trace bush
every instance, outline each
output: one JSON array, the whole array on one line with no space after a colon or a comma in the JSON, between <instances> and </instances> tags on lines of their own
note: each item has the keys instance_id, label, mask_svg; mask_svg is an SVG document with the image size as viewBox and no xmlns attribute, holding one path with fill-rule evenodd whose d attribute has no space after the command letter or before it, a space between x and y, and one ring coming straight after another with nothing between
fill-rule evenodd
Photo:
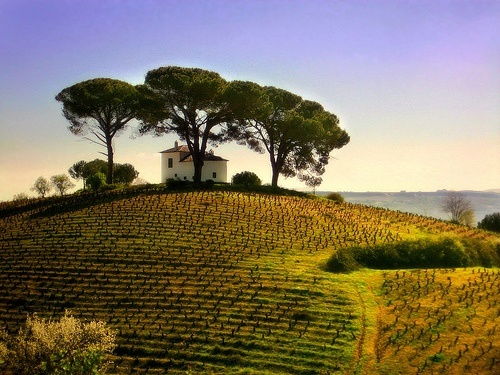
<instances>
[{"instance_id":1,"label":"bush","mask_svg":"<svg viewBox=\"0 0 500 375\"><path fill-rule=\"evenodd\" d=\"M169 190L182 190L186 189L191 185L190 181L178 179L170 178L166 180L166 189Z\"/></svg>"},{"instance_id":2,"label":"bush","mask_svg":"<svg viewBox=\"0 0 500 375\"><path fill-rule=\"evenodd\" d=\"M487 215L483 218L483 220L478 223L478 228L479 228L500 233L500 212L499 212Z\"/></svg>"},{"instance_id":3,"label":"bush","mask_svg":"<svg viewBox=\"0 0 500 375\"><path fill-rule=\"evenodd\" d=\"M105 185L106 181L106 177L104 173L100 172L97 172L86 179L86 185L89 186L92 191L97 192L101 187Z\"/></svg>"},{"instance_id":4,"label":"bush","mask_svg":"<svg viewBox=\"0 0 500 375\"><path fill-rule=\"evenodd\" d=\"M362 267L378 269L423 268L452 268L470 266L478 266L491 267L500 265L500 245L495 245L491 243L475 239L464 239L442 238L437 240L431 240L427 239L414 241L408 241L364 247L358 246L338 250L327 262L326 270L332 272L350 272Z\"/></svg>"},{"instance_id":5,"label":"bush","mask_svg":"<svg viewBox=\"0 0 500 375\"><path fill-rule=\"evenodd\" d=\"M326 266L326 271L337 273L348 273L356 270L362 267L354 258L352 254L345 249L341 249L338 251L328 259Z\"/></svg>"},{"instance_id":6,"label":"bush","mask_svg":"<svg viewBox=\"0 0 500 375\"><path fill-rule=\"evenodd\" d=\"M101 322L82 323L67 311L59 322L38 318L36 314L27 317L26 326L18 332L17 336L6 338L8 355L6 359L7 369L17 374L25 375L52 374L95 374L102 370L106 364L105 356L113 351L115 347L115 334Z\"/></svg>"},{"instance_id":7,"label":"bush","mask_svg":"<svg viewBox=\"0 0 500 375\"><path fill-rule=\"evenodd\" d=\"M101 190L105 191L120 190L124 189L125 187L125 185L121 183L116 183L112 184L105 184L101 186Z\"/></svg>"},{"instance_id":8,"label":"bush","mask_svg":"<svg viewBox=\"0 0 500 375\"><path fill-rule=\"evenodd\" d=\"M29 198L27 194L23 193L19 193L15 195L14 194L13 201L21 202L26 201L29 199Z\"/></svg>"},{"instance_id":9,"label":"bush","mask_svg":"<svg viewBox=\"0 0 500 375\"><path fill-rule=\"evenodd\" d=\"M331 200L335 202L342 203L344 202L344 197L339 193L335 192L331 192L326 196L326 200L327 199Z\"/></svg>"},{"instance_id":10,"label":"bush","mask_svg":"<svg viewBox=\"0 0 500 375\"><path fill-rule=\"evenodd\" d=\"M4 363L7 359L8 355L8 351L6 346L4 343L0 342L0 365Z\"/></svg>"},{"instance_id":11,"label":"bush","mask_svg":"<svg viewBox=\"0 0 500 375\"><path fill-rule=\"evenodd\" d=\"M235 174L232 178L232 184L235 185L242 185L246 187L253 186L259 186L263 183L262 182L258 176L254 173L249 171L246 171Z\"/></svg>"}]
</instances>

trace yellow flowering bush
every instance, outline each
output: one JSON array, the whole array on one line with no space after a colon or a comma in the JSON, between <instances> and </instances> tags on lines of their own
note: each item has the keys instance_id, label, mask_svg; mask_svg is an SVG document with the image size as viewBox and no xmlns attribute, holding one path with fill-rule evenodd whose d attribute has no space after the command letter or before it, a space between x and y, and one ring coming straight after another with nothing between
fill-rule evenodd
<instances>
[{"instance_id":1,"label":"yellow flowering bush","mask_svg":"<svg viewBox=\"0 0 500 375\"><path fill-rule=\"evenodd\" d=\"M5 360L8 369L18 374L28 375L49 374L81 375L86 374L97 374L101 372L106 364L106 355L111 354L115 347L115 333L99 321L92 321L88 323L84 323L71 315L67 310L59 321L45 320L36 315L28 316L25 327L20 329L17 336L7 337L5 346L7 353Z\"/></svg>"}]
</instances>

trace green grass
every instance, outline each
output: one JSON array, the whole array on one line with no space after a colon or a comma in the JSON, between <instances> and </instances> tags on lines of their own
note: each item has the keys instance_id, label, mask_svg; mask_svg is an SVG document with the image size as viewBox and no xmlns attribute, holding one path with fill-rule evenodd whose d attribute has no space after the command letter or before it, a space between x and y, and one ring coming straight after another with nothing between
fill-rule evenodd
<instances>
[{"instance_id":1,"label":"green grass","mask_svg":"<svg viewBox=\"0 0 500 375\"><path fill-rule=\"evenodd\" d=\"M468 363L476 366L481 374L498 368L498 339L500 328L493 330L498 298L488 290L498 288L498 270L437 271L419 296L414 272L362 270L348 274L333 274L323 269L332 252L354 246L369 246L419 238L436 238L443 235L489 242L500 241L494 234L427 218L381 209L300 196L224 191L171 192L126 192L81 198L69 197L0 211L0 324L13 333L23 324L27 313L36 312L43 316L60 315L69 307L77 318L102 320L118 331L118 344L111 373L131 372L195 374L231 373L250 374L391 374L403 369L427 373L444 364L449 373L460 373ZM471 323L475 332L460 334L472 347L457 360L459 347L443 350L444 358L438 362L428 359L456 338L455 332ZM446 288L457 313L444 323L437 320L442 309L426 320L426 314L443 299L441 287ZM438 324L441 337L419 351L431 333L436 337ZM417 322L411 335L401 331L412 321ZM418 340L419 329L430 322L431 326ZM478 313L467 321L469 308L475 308ZM408 298L402 313L393 306L402 306ZM473 289L476 297L468 301ZM473 347L475 335L480 342ZM488 320L478 319L479 312Z\"/></svg>"}]
</instances>

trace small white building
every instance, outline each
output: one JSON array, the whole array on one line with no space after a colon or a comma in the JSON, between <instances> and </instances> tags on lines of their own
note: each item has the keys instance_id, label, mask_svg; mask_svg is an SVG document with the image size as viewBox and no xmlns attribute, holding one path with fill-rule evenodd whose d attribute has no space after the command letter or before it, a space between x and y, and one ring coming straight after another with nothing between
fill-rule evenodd
<instances>
[{"instance_id":1,"label":"small white building","mask_svg":"<svg viewBox=\"0 0 500 375\"><path fill-rule=\"evenodd\" d=\"M184 180L193 181L194 173L194 167L191 154L187 145L179 145L176 140L174 147L160 152L161 154L161 182L164 183L169 178ZM204 163L202 170L202 181L211 180L218 182L227 182L227 160L214 154L212 150L211 150L205 154Z\"/></svg>"}]
</instances>

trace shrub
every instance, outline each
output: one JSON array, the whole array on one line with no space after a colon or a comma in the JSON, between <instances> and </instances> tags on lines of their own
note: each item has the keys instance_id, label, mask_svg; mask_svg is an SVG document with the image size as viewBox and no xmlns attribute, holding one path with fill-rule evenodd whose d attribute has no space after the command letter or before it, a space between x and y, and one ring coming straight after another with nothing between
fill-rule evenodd
<instances>
[{"instance_id":1,"label":"shrub","mask_svg":"<svg viewBox=\"0 0 500 375\"><path fill-rule=\"evenodd\" d=\"M7 360L8 352L6 345L4 343L0 342L0 365L2 364Z\"/></svg>"},{"instance_id":2,"label":"shrub","mask_svg":"<svg viewBox=\"0 0 500 375\"><path fill-rule=\"evenodd\" d=\"M182 190L186 189L190 186L191 182L187 180L183 180L176 178L177 179L172 178L168 178L166 182L166 189L169 190Z\"/></svg>"},{"instance_id":3,"label":"shrub","mask_svg":"<svg viewBox=\"0 0 500 375\"><path fill-rule=\"evenodd\" d=\"M125 187L125 185L121 183L116 183L112 184L103 184L101 188L101 190L105 191L120 190L124 189Z\"/></svg>"},{"instance_id":4,"label":"shrub","mask_svg":"<svg viewBox=\"0 0 500 375\"><path fill-rule=\"evenodd\" d=\"M464 238L460 240L465 247L470 260L470 265L480 265L486 267L492 267L500 265L500 243L494 244L490 242L482 241L478 239L468 238Z\"/></svg>"},{"instance_id":5,"label":"shrub","mask_svg":"<svg viewBox=\"0 0 500 375\"><path fill-rule=\"evenodd\" d=\"M478 223L478 228L496 232L500 232L500 212L499 212L487 215L483 218L483 220Z\"/></svg>"},{"instance_id":6,"label":"shrub","mask_svg":"<svg viewBox=\"0 0 500 375\"><path fill-rule=\"evenodd\" d=\"M353 255L348 251L344 251L347 249L341 249L333 254L328 260L326 264L326 271L337 273L348 273L356 270L362 267L354 258Z\"/></svg>"},{"instance_id":7,"label":"shrub","mask_svg":"<svg viewBox=\"0 0 500 375\"><path fill-rule=\"evenodd\" d=\"M235 174L232 178L232 184L235 185L242 185L247 187L252 186L259 186L263 183L262 182L258 176L254 173L249 171L246 171Z\"/></svg>"},{"instance_id":8,"label":"shrub","mask_svg":"<svg viewBox=\"0 0 500 375\"><path fill-rule=\"evenodd\" d=\"M344 198L340 193L334 192L330 192L325 198L336 202L342 203L344 202Z\"/></svg>"},{"instance_id":9,"label":"shrub","mask_svg":"<svg viewBox=\"0 0 500 375\"><path fill-rule=\"evenodd\" d=\"M106 178L105 174L101 172L97 172L86 179L86 185L89 186L92 191L97 192L101 187L105 185L106 179Z\"/></svg>"},{"instance_id":10,"label":"shrub","mask_svg":"<svg viewBox=\"0 0 500 375\"><path fill-rule=\"evenodd\" d=\"M21 328L17 335L13 337L7 337L7 345L8 355L6 359L7 369L17 374L27 375L50 374L95 374L102 370L106 364L105 356L113 351L115 344L115 334L101 322L93 321L89 323L84 323L73 317L67 310L58 322L39 318L35 315L27 317L25 329Z\"/></svg>"},{"instance_id":11,"label":"shrub","mask_svg":"<svg viewBox=\"0 0 500 375\"><path fill-rule=\"evenodd\" d=\"M464 239L443 238L436 240L425 239L414 241L408 241L364 247L356 246L349 248L343 248L333 254L327 262L326 270L332 272L350 272L362 267L377 269L422 268L450 268L470 266L478 266L491 267L500 265L500 245L495 246L491 243L475 239Z\"/></svg>"},{"instance_id":12,"label":"shrub","mask_svg":"<svg viewBox=\"0 0 500 375\"><path fill-rule=\"evenodd\" d=\"M18 201L20 202L25 201L29 199L28 195L24 193L19 193L15 195L14 194L13 201Z\"/></svg>"}]
</instances>

